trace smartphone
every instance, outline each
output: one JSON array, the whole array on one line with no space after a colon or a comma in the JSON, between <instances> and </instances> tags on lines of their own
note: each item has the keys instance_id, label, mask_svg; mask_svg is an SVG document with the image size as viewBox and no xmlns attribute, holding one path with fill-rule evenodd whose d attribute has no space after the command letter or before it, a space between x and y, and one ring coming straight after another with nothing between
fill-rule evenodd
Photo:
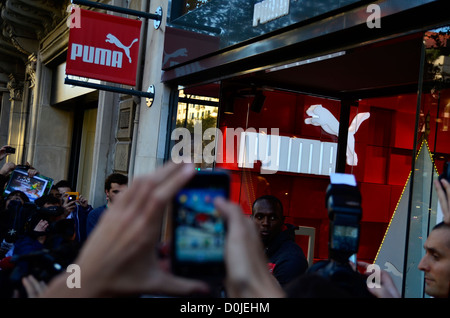
<instances>
[{"instance_id":1,"label":"smartphone","mask_svg":"<svg viewBox=\"0 0 450 318\"><path fill-rule=\"evenodd\" d=\"M5 153L11 154L15 154L15 150L16 150L15 148L8 146L6 147L5 148Z\"/></svg>"},{"instance_id":2,"label":"smartphone","mask_svg":"<svg viewBox=\"0 0 450 318\"><path fill-rule=\"evenodd\" d=\"M172 269L175 274L182 276L203 279L222 279L225 275L224 250L226 231L226 225L214 206L215 197L229 198L230 184L229 176L226 172L218 171L198 171L191 181L175 195L172 204L173 223L171 256Z\"/></svg>"},{"instance_id":3,"label":"smartphone","mask_svg":"<svg viewBox=\"0 0 450 318\"><path fill-rule=\"evenodd\" d=\"M68 196L68 202L70 202L75 201L79 199L79 192L66 192L66 193Z\"/></svg>"}]
</instances>

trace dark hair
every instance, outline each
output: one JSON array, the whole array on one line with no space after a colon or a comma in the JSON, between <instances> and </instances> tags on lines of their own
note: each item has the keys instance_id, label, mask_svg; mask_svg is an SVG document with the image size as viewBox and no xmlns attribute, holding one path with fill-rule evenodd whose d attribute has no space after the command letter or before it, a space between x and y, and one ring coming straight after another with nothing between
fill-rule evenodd
<instances>
[{"instance_id":1,"label":"dark hair","mask_svg":"<svg viewBox=\"0 0 450 318\"><path fill-rule=\"evenodd\" d=\"M435 225L432 229L432 231L439 229L448 230L450 230L450 224L448 224L442 221L442 222L439 223ZM450 247L450 242L447 240L446 246L449 247ZM450 298L450 293L449 296Z\"/></svg>"},{"instance_id":2,"label":"dark hair","mask_svg":"<svg viewBox=\"0 0 450 318\"><path fill-rule=\"evenodd\" d=\"M24 202L30 202L30 201L27 195L23 192L19 190L15 190L11 192L7 195L5 201L9 199L10 198L15 195L19 195Z\"/></svg>"},{"instance_id":3,"label":"dark hair","mask_svg":"<svg viewBox=\"0 0 450 318\"><path fill-rule=\"evenodd\" d=\"M444 223L443 221L435 225L432 229L433 230L437 229L441 229L445 228L446 229L450 229L450 225L446 223Z\"/></svg>"},{"instance_id":4,"label":"dark hair","mask_svg":"<svg viewBox=\"0 0 450 318\"><path fill-rule=\"evenodd\" d=\"M264 200L268 202L272 208L273 209L276 211L279 211L281 216L283 216L283 206L280 200L276 197L272 195L263 195L255 200L253 203L252 208L252 215L253 213L254 207L257 202L260 201Z\"/></svg>"},{"instance_id":5,"label":"dark hair","mask_svg":"<svg viewBox=\"0 0 450 318\"><path fill-rule=\"evenodd\" d=\"M60 199L50 194L46 194L35 200L35 204L39 207L45 206L43 205L45 204L59 204L61 203Z\"/></svg>"},{"instance_id":6,"label":"dark hair","mask_svg":"<svg viewBox=\"0 0 450 318\"><path fill-rule=\"evenodd\" d=\"M116 183L120 185L127 185L128 183L128 177L125 175L118 173L112 173L106 178L104 187L106 191L110 190L111 189L111 185L112 183Z\"/></svg>"},{"instance_id":7,"label":"dark hair","mask_svg":"<svg viewBox=\"0 0 450 318\"><path fill-rule=\"evenodd\" d=\"M57 189L61 187L67 187L71 189L73 189L71 183L69 181L65 180L61 180L54 185Z\"/></svg>"}]
</instances>

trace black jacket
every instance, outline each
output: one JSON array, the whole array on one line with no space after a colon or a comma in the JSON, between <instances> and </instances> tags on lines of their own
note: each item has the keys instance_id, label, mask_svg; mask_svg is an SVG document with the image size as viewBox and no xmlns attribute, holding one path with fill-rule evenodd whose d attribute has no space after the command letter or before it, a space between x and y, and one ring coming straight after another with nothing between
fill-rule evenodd
<instances>
[{"instance_id":1,"label":"black jacket","mask_svg":"<svg viewBox=\"0 0 450 318\"><path fill-rule=\"evenodd\" d=\"M297 227L291 224L285 224L283 231L278 234L269 244L265 251L267 256L269 259L269 268L282 287L291 281L305 272L308 267L308 263L302 249L295 241L295 231Z\"/></svg>"}]
</instances>

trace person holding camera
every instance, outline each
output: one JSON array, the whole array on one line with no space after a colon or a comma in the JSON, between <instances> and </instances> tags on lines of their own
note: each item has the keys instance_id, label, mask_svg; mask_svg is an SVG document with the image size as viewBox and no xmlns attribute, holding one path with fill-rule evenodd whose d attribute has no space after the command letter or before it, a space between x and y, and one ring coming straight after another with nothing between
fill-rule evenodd
<instances>
[{"instance_id":1,"label":"person holding camera","mask_svg":"<svg viewBox=\"0 0 450 318\"><path fill-rule=\"evenodd\" d=\"M29 199L25 193L19 190L16 190L11 192L6 196L4 209L0 213L0 259L12 253L14 244L20 235L23 234L25 222L30 213Z\"/></svg>"},{"instance_id":2,"label":"person holding camera","mask_svg":"<svg viewBox=\"0 0 450 318\"><path fill-rule=\"evenodd\" d=\"M86 241L87 237L86 228L87 220L89 213L93 210L92 206L88 203L87 199L80 195L78 199L74 198L73 199L66 193L73 192L72 187L69 181L65 180L61 180L54 185L59 190L59 196L62 201L62 206L66 211L68 219L74 219L76 227L76 240L81 245Z\"/></svg>"},{"instance_id":3,"label":"person holding camera","mask_svg":"<svg viewBox=\"0 0 450 318\"><path fill-rule=\"evenodd\" d=\"M14 154L16 149L8 145L4 145L4 146L0 148L0 161L4 159L5 159L5 157L11 154Z\"/></svg>"},{"instance_id":4,"label":"person holding camera","mask_svg":"<svg viewBox=\"0 0 450 318\"><path fill-rule=\"evenodd\" d=\"M75 225L73 219L60 218L65 211L60 205L46 202L41 207L35 206L34 212L27 220L25 227L25 233L19 237L14 246L13 254L10 262L14 265L9 276L9 282L18 293L15 297L28 297L24 292L25 283L26 277L31 275L43 284L48 282L64 268L71 264L76 256L79 250L78 242L74 241L75 237Z\"/></svg>"},{"instance_id":5,"label":"person holding camera","mask_svg":"<svg viewBox=\"0 0 450 318\"><path fill-rule=\"evenodd\" d=\"M443 222L447 224L450 224L450 182L446 179L444 178L440 180L434 180L434 184L438 197L438 199L440 203L441 209L443 216Z\"/></svg>"}]
</instances>

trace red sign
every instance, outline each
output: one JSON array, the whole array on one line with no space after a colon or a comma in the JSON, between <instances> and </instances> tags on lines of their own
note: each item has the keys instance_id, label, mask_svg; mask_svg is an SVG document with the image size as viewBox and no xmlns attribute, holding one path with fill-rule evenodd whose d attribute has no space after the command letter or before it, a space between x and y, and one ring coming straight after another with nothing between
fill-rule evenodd
<instances>
[{"instance_id":1,"label":"red sign","mask_svg":"<svg viewBox=\"0 0 450 318\"><path fill-rule=\"evenodd\" d=\"M142 24L140 20L129 19L82 9L78 9L80 20L70 26L69 42L66 63L66 74L90 78L133 86L135 85L138 62L140 34Z\"/></svg>"}]
</instances>

